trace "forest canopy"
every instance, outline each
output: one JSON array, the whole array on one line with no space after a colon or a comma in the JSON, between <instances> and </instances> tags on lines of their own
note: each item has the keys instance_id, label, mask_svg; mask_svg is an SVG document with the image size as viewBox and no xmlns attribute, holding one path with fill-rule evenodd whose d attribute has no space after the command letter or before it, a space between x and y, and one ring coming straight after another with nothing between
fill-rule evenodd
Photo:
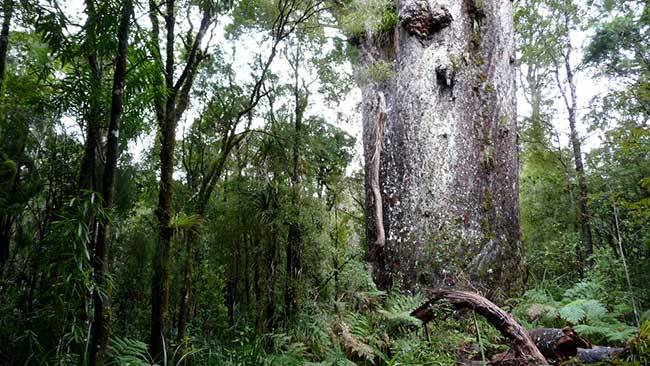
<instances>
[{"instance_id":1,"label":"forest canopy","mask_svg":"<svg viewBox=\"0 0 650 366\"><path fill-rule=\"evenodd\" d=\"M623 365L650 364L650 7L643 0L240 0L0 0L0 365L469 365L610 362ZM530 334L538 361L521 359L516 332ZM509 333L498 327L515 323ZM482 305L467 307L463 298Z\"/></svg>"}]
</instances>

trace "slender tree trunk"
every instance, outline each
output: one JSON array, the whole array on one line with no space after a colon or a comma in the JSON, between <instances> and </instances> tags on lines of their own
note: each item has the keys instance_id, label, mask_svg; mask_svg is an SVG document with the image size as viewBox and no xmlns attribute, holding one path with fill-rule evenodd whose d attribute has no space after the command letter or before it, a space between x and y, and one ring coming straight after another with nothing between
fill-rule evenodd
<instances>
[{"instance_id":1,"label":"slender tree trunk","mask_svg":"<svg viewBox=\"0 0 650 366\"><path fill-rule=\"evenodd\" d=\"M78 185L80 189L97 190L97 180L95 171L97 162L97 153L99 148L100 134L100 109L97 101L95 100L96 96L91 95L89 103L89 107L86 118L86 132L84 150L79 177ZM102 77L97 66L96 56L92 55L88 57L91 65L93 75L92 78L94 86L90 88L100 88L99 84Z\"/></svg>"},{"instance_id":2,"label":"slender tree trunk","mask_svg":"<svg viewBox=\"0 0 650 366\"><path fill-rule=\"evenodd\" d=\"M303 118L305 110L307 106L308 96L303 94L299 76L299 69L302 56L298 45L295 56L291 63L294 70L294 101L295 105L294 114L294 138L292 150L292 173L291 177L292 191L291 201L294 208L297 212L289 224L287 245L286 250L286 272L285 295L285 305L287 309L286 318L287 322L295 313L299 307L297 288L299 279L301 272L302 230L298 221L300 217L300 170L299 166L300 162L300 149Z\"/></svg>"},{"instance_id":3,"label":"slender tree trunk","mask_svg":"<svg viewBox=\"0 0 650 366\"><path fill-rule=\"evenodd\" d=\"M366 181L367 241L376 243L368 248L375 281L382 290L396 284L407 291L433 286L474 286L498 298L520 288L523 280L522 263L523 258L518 207L518 166L515 100L515 80L512 5L510 1L492 0L458 0L432 4L425 0L397 0L396 7L398 20L395 29L366 34L360 42L360 59L370 72L363 88L363 131ZM372 188L374 175L378 175L379 188Z\"/></svg>"},{"instance_id":4,"label":"slender tree trunk","mask_svg":"<svg viewBox=\"0 0 650 366\"><path fill-rule=\"evenodd\" d=\"M587 197L588 193L581 151L581 146L576 127L575 109L573 107L569 113L569 122L571 133L571 140L578 182L578 190L579 196L578 200L579 206L579 220L581 228L584 249L586 258L589 258L593 252L593 247L590 223L590 216L587 203Z\"/></svg>"},{"instance_id":5,"label":"slender tree trunk","mask_svg":"<svg viewBox=\"0 0 650 366\"><path fill-rule=\"evenodd\" d=\"M6 65L6 59L8 48L9 39L9 35L11 20L13 14L14 8L14 0L4 0L2 6L3 17L2 24L2 28L0 32L0 92L4 84Z\"/></svg>"},{"instance_id":6,"label":"slender tree trunk","mask_svg":"<svg viewBox=\"0 0 650 366\"><path fill-rule=\"evenodd\" d=\"M115 179L117 168L118 152L118 141L120 125L123 108L123 93L126 74L130 18L133 10L132 0L126 0L123 4L118 33L118 51L115 61L115 67L112 91L112 98L109 125L107 133L107 142L106 161L104 169L102 189L103 205L105 209L111 209L114 205ZM91 366L103 366L104 364L110 331L110 287L107 281L108 267L108 253L110 238L110 225L107 221L99 224L99 231L94 249L93 265L96 284L96 288L93 295L94 305L94 313L89 364Z\"/></svg>"},{"instance_id":7,"label":"slender tree trunk","mask_svg":"<svg viewBox=\"0 0 650 366\"><path fill-rule=\"evenodd\" d=\"M174 229L170 228L172 196L176 123L176 95L173 82L174 72L174 29L175 25L174 0L167 0L165 20L166 32L165 85L168 93L163 104L159 109L163 111L159 118L161 145L160 157L161 169L158 203L156 213L158 220L158 241L153 266L154 272L152 280L152 312L149 351L155 362L163 362L165 333L168 328L169 314L169 251Z\"/></svg>"},{"instance_id":8,"label":"slender tree trunk","mask_svg":"<svg viewBox=\"0 0 650 366\"><path fill-rule=\"evenodd\" d=\"M3 12L2 28L0 32L0 100L3 95L3 90L6 66L6 58L8 49L10 24L14 8L14 0L4 0L2 4L2 14ZM8 214L0 215L0 275L2 275L10 254L10 240L14 217Z\"/></svg>"},{"instance_id":9,"label":"slender tree trunk","mask_svg":"<svg viewBox=\"0 0 650 366\"><path fill-rule=\"evenodd\" d=\"M275 304L275 291L277 272L277 257L276 252L277 248L278 228L274 222L272 225L270 236L270 241L267 254L268 271L267 288L267 297L265 313L266 322L266 326L269 331L274 331L276 327ZM271 199L271 210L277 209L276 205L277 201L275 196L275 192L269 186L267 189L271 190L272 194Z\"/></svg>"},{"instance_id":10,"label":"slender tree trunk","mask_svg":"<svg viewBox=\"0 0 650 366\"><path fill-rule=\"evenodd\" d=\"M243 302L242 300L243 307L242 312L245 314L250 314L251 302L250 293L251 295L250 262L250 256L251 258L249 235L245 232L241 235L240 244L240 250L242 250L243 258L243 275L244 279L243 288L244 291L243 296ZM243 222L242 225L243 228Z\"/></svg>"},{"instance_id":11,"label":"slender tree trunk","mask_svg":"<svg viewBox=\"0 0 650 366\"><path fill-rule=\"evenodd\" d=\"M574 70L570 61L570 56L572 52L572 46L570 40L568 40L570 19L568 11L564 9L564 25L567 35L567 40L566 49L562 50L562 66L566 75L565 87L560 79L559 71L560 66L556 65L555 75L558 88L563 98L568 114L568 119L570 131L570 137L578 184L578 200L579 216L578 220L581 227L581 231L584 250L586 259L590 257L593 251L590 217L587 201L588 193L581 150L581 143L578 134L576 125L577 99L576 86L574 76Z\"/></svg>"},{"instance_id":12,"label":"slender tree trunk","mask_svg":"<svg viewBox=\"0 0 650 366\"><path fill-rule=\"evenodd\" d=\"M186 252L184 276L184 281L181 290L177 330L177 343L181 344L185 337L186 323L187 323L190 295L192 286L194 242L197 235L193 230L188 233L186 240Z\"/></svg>"},{"instance_id":13,"label":"slender tree trunk","mask_svg":"<svg viewBox=\"0 0 650 366\"><path fill-rule=\"evenodd\" d=\"M544 123L542 113L542 100L543 102L542 93L543 91L542 86L543 84L536 79L535 73L531 71L531 66L529 66L529 72L526 79L529 86L530 102L531 107L530 126L530 131L529 136L532 141L531 150L537 155L543 154L546 150L547 146L547 136L544 129Z\"/></svg>"},{"instance_id":14,"label":"slender tree trunk","mask_svg":"<svg viewBox=\"0 0 650 366\"><path fill-rule=\"evenodd\" d=\"M253 281L254 289L255 316L256 331L260 334L264 334L264 307L263 309L264 300L262 290L262 273L264 257L263 254L263 242L257 238L253 244L255 249L254 260L254 277Z\"/></svg>"},{"instance_id":15,"label":"slender tree trunk","mask_svg":"<svg viewBox=\"0 0 650 366\"><path fill-rule=\"evenodd\" d=\"M172 212L172 196L175 140L176 127L189 103L191 89L200 63L203 59L201 48L202 41L209 27L214 22L214 8L205 7L198 31L194 35L193 42L187 50L184 67L178 79L174 83L175 21L175 0L166 0L166 10L165 19L166 37L164 70L161 70L164 75L164 86L160 80L158 87L166 89L166 95L156 102L156 116L158 121L161 141L160 161L161 165L158 204L156 211L158 222L158 240L153 263L151 329L149 347L149 351L156 362L163 362L165 334L168 329L169 317L169 289L170 245L173 233L170 223ZM151 0L149 4L151 10L152 36L155 45L159 43L159 24L157 16L158 8L156 2ZM163 62L157 46L152 51L156 64L162 68Z\"/></svg>"},{"instance_id":16,"label":"slender tree trunk","mask_svg":"<svg viewBox=\"0 0 650 366\"><path fill-rule=\"evenodd\" d=\"M10 244L12 233L12 229L15 221L15 217L11 215L0 215L0 277L4 272L4 270L7 265L10 255Z\"/></svg>"},{"instance_id":17,"label":"slender tree trunk","mask_svg":"<svg viewBox=\"0 0 650 366\"><path fill-rule=\"evenodd\" d=\"M90 83L88 103L85 117L86 121L86 134L84 148L84 154L82 160L78 183L79 189L87 189L97 191L98 189L96 178L97 153L100 146L100 122L101 114L100 97L102 85L103 73L98 61L95 49L97 45L95 24L97 15L94 0L86 0L86 12L88 18L86 22L86 41L84 46L88 52L87 59L90 70Z\"/></svg>"}]
</instances>

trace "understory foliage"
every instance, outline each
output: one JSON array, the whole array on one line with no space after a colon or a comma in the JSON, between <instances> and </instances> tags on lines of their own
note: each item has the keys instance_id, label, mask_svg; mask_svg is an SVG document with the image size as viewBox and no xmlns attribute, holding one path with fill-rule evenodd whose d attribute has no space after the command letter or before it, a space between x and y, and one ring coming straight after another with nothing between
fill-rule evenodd
<instances>
[{"instance_id":1,"label":"understory foliage","mask_svg":"<svg viewBox=\"0 0 650 366\"><path fill-rule=\"evenodd\" d=\"M638 330L636 326L627 324L626 319L631 311L628 298L625 293L617 293L613 294L600 283L591 281L583 281L566 290L559 296L553 292L561 289L554 289L542 286L527 291L516 308L515 312L522 321L530 328L541 327L562 328L569 325L580 334L588 338L595 344L608 344L621 346L636 335Z\"/></svg>"}]
</instances>

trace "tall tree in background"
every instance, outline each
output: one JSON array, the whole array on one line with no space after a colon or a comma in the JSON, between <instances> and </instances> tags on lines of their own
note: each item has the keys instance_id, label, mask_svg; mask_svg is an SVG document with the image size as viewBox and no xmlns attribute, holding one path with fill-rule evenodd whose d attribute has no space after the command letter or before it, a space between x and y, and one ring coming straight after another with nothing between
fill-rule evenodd
<instances>
[{"instance_id":1,"label":"tall tree in background","mask_svg":"<svg viewBox=\"0 0 650 366\"><path fill-rule=\"evenodd\" d=\"M217 70L210 70L207 77L216 76L209 88L213 92L204 112L194 123L193 130L194 143L199 146L188 145L189 150L183 150L183 166L187 174L187 180L192 193L188 203L188 209L195 218L202 220L215 190L225 171L232 152L250 132L252 116L260 101L272 91L266 90L264 86L271 73L270 69L284 40L307 22L316 21L316 15L323 10L321 1L282 1L276 4L278 13L264 14L259 18L269 22L261 25L269 30L270 49L262 52L251 65L256 72L247 90L234 83L233 69L216 65ZM200 227L189 233L186 239L186 251L187 259L184 271L184 283L181 290L177 338L179 342L184 338L189 306L188 302L192 286L192 260L195 241L199 238ZM218 131L215 146L206 145L206 140L213 140L214 130ZM241 4L237 11L245 13L247 4ZM247 19L239 19L241 28L246 28ZM230 85L226 85L224 80L229 80ZM202 136L206 131L208 136Z\"/></svg>"},{"instance_id":2,"label":"tall tree in background","mask_svg":"<svg viewBox=\"0 0 650 366\"><path fill-rule=\"evenodd\" d=\"M573 246L578 223L574 200L574 179L575 173L571 163L571 155L561 144L560 134L554 126L554 92L556 85L554 71L554 62L557 58L559 45L556 39L563 34L563 30L556 27L544 0L528 0L518 2L515 18L516 25L519 73L521 81L519 87L529 106L531 112L523 117L519 132L521 148L520 157L520 186L522 231L529 263L528 270L537 278L544 278L546 273L554 275L554 269L561 269L562 273L570 269L580 271L581 245ZM541 262L538 257L548 256L550 251L565 256L570 247L575 247L576 257L558 267L538 266Z\"/></svg>"},{"instance_id":3,"label":"tall tree in background","mask_svg":"<svg viewBox=\"0 0 650 366\"><path fill-rule=\"evenodd\" d=\"M578 219L581 231L584 254L587 261L593 252L593 248L588 201L588 192L582 153L582 143L577 130L577 118L578 108L577 103L576 66L571 63L575 50L571 42L571 34L580 18L583 14L577 5L570 0L565 0L561 2L551 2L553 13L557 28L561 30L556 40L558 44L557 51L559 56L555 61L555 68L554 72L557 86L568 114L567 118L570 131L570 140L578 185L578 201L579 215Z\"/></svg>"},{"instance_id":4,"label":"tall tree in background","mask_svg":"<svg viewBox=\"0 0 650 366\"><path fill-rule=\"evenodd\" d=\"M507 1L452 1L448 6L419 0L382 3L375 26L357 34L361 62L366 68L359 73L363 83L363 130L366 182L366 209L369 255L374 264L374 277L379 287L386 289L396 280L405 290L445 284L462 286L466 282L499 297L522 286L522 246L519 228L517 135L515 114L514 41L511 3Z\"/></svg>"},{"instance_id":5,"label":"tall tree in background","mask_svg":"<svg viewBox=\"0 0 650 366\"><path fill-rule=\"evenodd\" d=\"M101 48L98 41L98 32L102 31L102 23L99 15L105 9L101 7L98 14L97 3L93 0L86 0L86 12L87 18L84 28L85 36L81 52L86 58L88 70L84 70L88 75L87 99L83 101L84 106L85 134L84 153L79 174L78 184L80 189L99 191L99 186L96 175L100 145L101 124L103 100L102 96L104 61L100 52ZM63 53L70 50L64 50L61 54L65 57L67 56Z\"/></svg>"},{"instance_id":6,"label":"tall tree in background","mask_svg":"<svg viewBox=\"0 0 650 366\"><path fill-rule=\"evenodd\" d=\"M293 84L291 88L294 99L293 130L291 174L291 200L295 213L294 218L300 218L300 205L299 201L301 190L300 182L301 138L304 121L304 116L309 100L309 92L300 74L301 63L305 62L304 52L301 48L300 41L296 41L290 52L288 59L293 75ZM296 289L298 285L301 272L301 257L303 234L298 220L292 220L289 224L286 251L286 268L285 297L286 313L290 315L294 314L298 306L298 297Z\"/></svg>"},{"instance_id":7,"label":"tall tree in background","mask_svg":"<svg viewBox=\"0 0 650 366\"><path fill-rule=\"evenodd\" d=\"M619 120L615 114L621 112L629 127L635 127L642 126L650 120L650 42L647 35L650 30L650 3L643 3L633 0L627 0L618 2L605 2L599 9L599 20L613 14L614 16L610 19L596 23L596 31L585 50L584 59L587 65L595 68L596 75L600 77L611 77L620 83L613 87L608 95L602 98L599 119L605 121L614 121Z\"/></svg>"},{"instance_id":8,"label":"tall tree in background","mask_svg":"<svg viewBox=\"0 0 650 366\"><path fill-rule=\"evenodd\" d=\"M162 360L164 349L164 338L167 331L169 316L169 253L173 230L170 224L172 212L172 196L176 126L189 104L191 90L200 64L207 56L206 50L202 49L204 37L209 28L215 22L220 4L204 3L199 7L202 14L200 24L196 33L189 35L187 47L183 55L182 71L176 80L175 76L176 66L176 11L177 5L174 0L166 0L164 10L164 22L166 33L164 48L160 42L160 28L158 16L160 10L154 1L150 1L150 18L152 26L152 55L158 74L155 78L156 88L159 94L155 101L155 113L158 124L161 147L160 154L160 178L158 204L156 211L158 222L158 240L153 262L151 330L149 346L149 350L154 360ZM162 49L166 50L164 59L160 52Z\"/></svg>"},{"instance_id":9,"label":"tall tree in background","mask_svg":"<svg viewBox=\"0 0 650 366\"><path fill-rule=\"evenodd\" d=\"M118 41L117 54L115 58L110 115L106 141L106 158L103 177L102 187L103 209L110 209L114 207L117 164L119 153L118 141L123 108L123 94L127 69L127 60L130 22L133 11L133 0L127 0L122 3L122 7L117 37ZM103 366L106 354L110 329L110 288L108 288L108 269L110 234L110 223L105 221L100 223L94 246L93 266L96 285L93 294L94 312L93 323L91 329L92 335L89 362L89 366Z\"/></svg>"}]
</instances>

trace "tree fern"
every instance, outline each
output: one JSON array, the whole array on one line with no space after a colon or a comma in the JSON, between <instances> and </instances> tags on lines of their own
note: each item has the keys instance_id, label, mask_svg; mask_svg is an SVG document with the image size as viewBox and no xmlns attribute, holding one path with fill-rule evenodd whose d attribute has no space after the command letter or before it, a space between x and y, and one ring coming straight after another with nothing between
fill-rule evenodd
<instances>
[{"instance_id":1,"label":"tree fern","mask_svg":"<svg viewBox=\"0 0 650 366\"><path fill-rule=\"evenodd\" d=\"M607 310L603 304L600 301L591 299L593 300L588 300L584 301L581 305L584 310L587 321L600 319L607 314Z\"/></svg>"},{"instance_id":2,"label":"tree fern","mask_svg":"<svg viewBox=\"0 0 650 366\"><path fill-rule=\"evenodd\" d=\"M365 341L373 337L374 330L371 324L369 317L362 314L356 313L349 313L345 318L345 322L348 326L351 334Z\"/></svg>"}]
</instances>

